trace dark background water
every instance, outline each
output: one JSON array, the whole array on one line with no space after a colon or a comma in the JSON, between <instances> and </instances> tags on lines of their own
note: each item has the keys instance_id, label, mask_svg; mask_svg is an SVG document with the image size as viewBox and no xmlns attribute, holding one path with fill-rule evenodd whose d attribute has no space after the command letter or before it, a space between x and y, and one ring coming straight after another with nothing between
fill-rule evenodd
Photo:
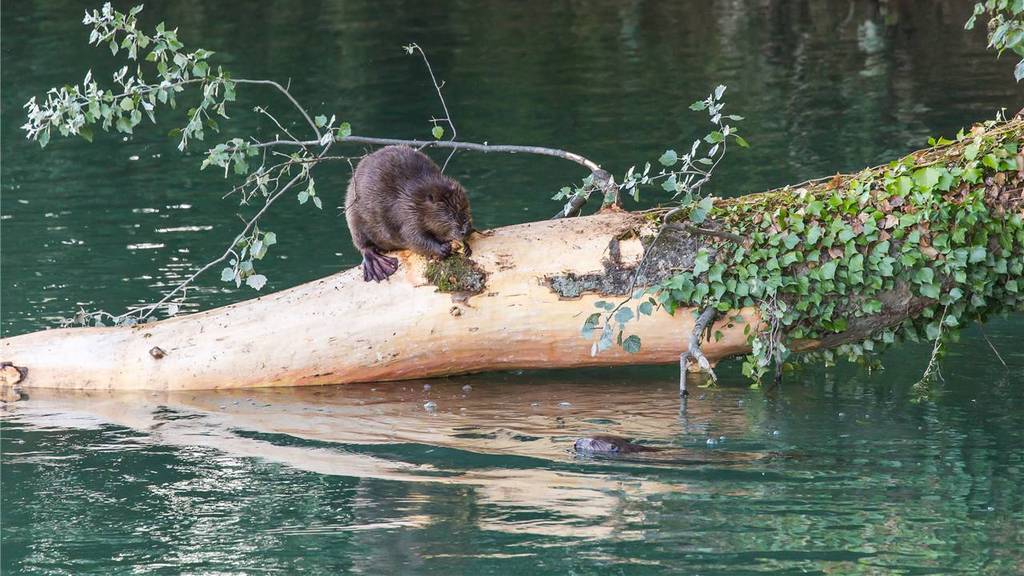
<instances>
[{"instance_id":1,"label":"dark background water","mask_svg":"<svg viewBox=\"0 0 1024 576\"><path fill-rule=\"evenodd\" d=\"M945 380L922 402L911 389L928 359L929 347L905 344L885 356L886 371L870 373L848 366L799 372L774 394L748 390L734 365L723 367L724 386L693 399L681 417L670 369L503 374L425 383L188 396L35 395L3 414L2 561L3 573L565 573L1024 573L1024 377L1024 321L1018 316L991 323L984 331L1010 365L1002 369L976 327L967 331L943 364ZM962 31L971 3L961 1L692 1L679 2L163 2L146 5L141 23L178 25L185 45L206 47L237 77L290 79L293 92L316 113L337 114L363 135L426 137L439 107L420 60L404 55L401 45L416 41L428 51L463 140L555 146L580 151L618 173L705 133L702 116L686 109L720 82L728 85L727 100L753 147L730 155L712 186L717 195L743 194L889 160L943 134L1024 104L1024 90L1012 81L1012 61L986 51L983 30ZM220 197L231 184L215 173L197 171L201 155L179 154L166 134L181 118L167 113L129 138L100 133L93 144L55 139L44 152L21 136L25 100L92 71L105 78L115 66L107 50L87 47L81 2L4 2L0 30L0 218L0 328L5 336L45 328L83 306L115 311L147 301L221 251L239 227L237 205ZM349 167L325 167L318 182L325 210L286 200L266 223L280 238L263 269L275 291L358 263L338 210ZM462 153L448 167L469 188L477 224L484 228L546 217L558 207L547 198L583 175L573 164L551 159ZM574 459L566 450L574 437L598 431L631 436L672 449L647 460L611 462ZM222 136L273 132L250 108L262 102L300 126L274 94L244 89ZM203 308L247 297L209 277L193 293L192 308Z\"/></svg>"}]
</instances>

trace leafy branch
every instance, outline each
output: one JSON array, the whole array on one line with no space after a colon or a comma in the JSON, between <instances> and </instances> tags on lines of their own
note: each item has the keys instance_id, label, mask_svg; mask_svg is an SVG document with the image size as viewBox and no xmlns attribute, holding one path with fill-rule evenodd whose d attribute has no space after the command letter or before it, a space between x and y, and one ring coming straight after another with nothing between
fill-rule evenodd
<instances>
[{"instance_id":1,"label":"leafy branch","mask_svg":"<svg viewBox=\"0 0 1024 576\"><path fill-rule=\"evenodd\" d=\"M219 121L228 119L228 106L236 100L237 85L267 86L282 94L308 126L308 135L294 133L265 107L257 106L254 110L270 119L281 132L268 140L235 138L208 148L201 167L223 167L225 176L241 176L244 180L223 196L238 195L241 206L262 200L262 205L220 257L204 265L164 295L158 302L134 308L118 316L101 311L88 317L95 322L131 323L144 321L161 309L170 316L177 312L189 286L199 276L223 262L221 280L261 290L267 280L254 266L277 241L276 233L260 229L259 220L285 193L294 192L299 204L311 203L322 210L312 171L321 161L344 159L352 163L353 157L326 155L334 144L404 145L484 152L525 153L557 157L579 164L598 177L606 174L596 162L573 152L545 147L459 142L454 121L425 51L416 43L405 46L406 53L421 55L446 116L432 119L434 140L400 139L353 135L350 124L325 115L312 115L291 92L289 87L273 80L234 78L220 66L212 67L209 61L214 52L204 49L186 50L176 30L159 23L151 34L139 29L138 16L143 6L135 6L126 13L115 10L108 1L98 10L86 11L82 23L91 27L89 45L107 45L113 54L124 53L129 61L112 75L115 88L102 88L90 70L79 84L50 89L41 100L33 97L25 105L28 120L22 127L27 137L45 147L53 134L81 137L92 142L95 126L131 135L147 116L155 124L155 111L162 104L176 110L179 94L192 87L202 96L198 104L187 110L185 126L172 132L179 137L178 150L185 151L190 145L220 131ZM451 138L443 141L444 123L451 129ZM617 202L619 198L609 190L608 197Z\"/></svg>"},{"instance_id":2,"label":"leafy branch","mask_svg":"<svg viewBox=\"0 0 1024 576\"><path fill-rule=\"evenodd\" d=\"M602 324L601 337L592 343L592 356L611 347L614 340L628 352L634 353L640 350L641 340L636 334L624 338L625 328L629 322L643 315L651 315L658 304L651 296L636 307L636 312L626 304L644 295L646 291L634 292L663 233L677 225L677 220L684 220L682 228L692 235L707 235L743 244L744 239L729 232L700 228L714 204L714 198L704 195L702 191L725 156L730 138L742 147L750 146L739 134L737 128L729 123L744 120L741 116L723 114L726 86L720 85L704 99L693 103L690 110L707 112L714 129L700 139L695 140L687 153L680 155L673 149L666 150L658 160L661 167L657 173L651 173L652 164L648 162L640 172L633 165L627 170L620 188L638 201L641 188L659 183L662 190L673 194L674 206L663 215L657 233L647 246L636 268L624 299L617 304L599 301L594 304L605 311L591 314L584 323L582 334L584 338L592 339L593 329ZM698 349L688 354L696 359L702 357ZM571 191L563 188L563 195L568 196ZM706 264L707 253L702 255Z\"/></svg>"},{"instance_id":3,"label":"leafy branch","mask_svg":"<svg viewBox=\"0 0 1024 576\"><path fill-rule=\"evenodd\" d=\"M1008 49L1022 58L1016 65L1014 71L1014 77L1018 82L1024 79L1024 3L1019 0L987 0L983 2L977 2L974 7L974 12L965 25L965 29L974 29L977 17L987 14L989 18L988 27L989 48L994 48L1000 56Z\"/></svg>"}]
</instances>

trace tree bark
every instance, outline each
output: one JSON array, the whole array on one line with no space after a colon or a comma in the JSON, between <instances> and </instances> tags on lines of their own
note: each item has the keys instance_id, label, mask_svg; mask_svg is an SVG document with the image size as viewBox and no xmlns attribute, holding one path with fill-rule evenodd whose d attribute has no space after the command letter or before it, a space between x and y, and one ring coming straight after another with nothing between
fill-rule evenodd
<instances>
[{"instance_id":1,"label":"tree bark","mask_svg":"<svg viewBox=\"0 0 1024 576\"><path fill-rule=\"evenodd\" d=\"M581 337L581 328L599 300L620 301L628 294L646 245L655 234L662 212L634 213L612 210L593 216L513 225L471 237L472 260L456 259L437 264L407 252L399 253L400 269L387 283L365 283L357 268L273 294L205 312L129 327L48 330L0 340L0 382L31 388L171 390L315 385L411 379L495 370L676 363L690 338L698 311L684 308L670 315L661 310L629 323L629 333L641 337L642 349L633 355L616 346L592 356L590 343ZM669 226L649 255L636 287L651 285L693 265L697 252L728 241L713 233L714 221L700 229L686 225ZM915 294L903 283L878 296L884 312L850 319L847 330L821 340L795 343L796 350L830 347L865 338L877 329L898 324L936 302ZM722 335L701 345L710 363L749 352L747 331L763 327L756 307L720 314L712 329ZM766 213L781 201L800 202L801 188L742 197L728 202L764 204ZM1014 212L1020 209L1021 190L1008 190L1006 204ZM1024 178L1024 164L1012 178ZM815 186L829 191L825 180ZM600 326L591 337L600 338Z\"/></svg>"}]
</instances>

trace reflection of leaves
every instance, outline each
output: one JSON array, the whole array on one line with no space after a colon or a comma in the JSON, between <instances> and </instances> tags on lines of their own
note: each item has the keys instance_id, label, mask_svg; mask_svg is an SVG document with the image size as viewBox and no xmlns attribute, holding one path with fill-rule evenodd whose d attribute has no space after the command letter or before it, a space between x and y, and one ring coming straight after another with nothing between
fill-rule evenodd
<instances>
[{"instance_id":1,"label":"reflection of leaves","mask_svg":"<svg viewBox=\"0 0 1024 576\"><path fill-rule=\"evenodd\" d=\"M623 340L622 345L623 349L630 353L636 353L640 351L641 345L641 341L638 335L632 335Z\"/></svg>"},{"instance_id":2,"label":"reflection of leaves","mask_svg":"<svg viewBox=\"0 0 1024 576\"><path fill-rule=\"evenodd\" d=\"M246 280L246 284L251 287L257 290L261 290L267 282L266 276L259 274L255 274L250 276Z\"/></svg>"},{"instance_id":3,"label":"reflection of leaves","mask_svg":"<svg viewBox=\"0 0 1024 576\"><path fill-rule=\"evenodd\" d=\"M585 339L591 339L595 328L600 320L601 313L596 312L591 314L584 323L581 332L581 336Z\"/></svg>"}]
</instances>

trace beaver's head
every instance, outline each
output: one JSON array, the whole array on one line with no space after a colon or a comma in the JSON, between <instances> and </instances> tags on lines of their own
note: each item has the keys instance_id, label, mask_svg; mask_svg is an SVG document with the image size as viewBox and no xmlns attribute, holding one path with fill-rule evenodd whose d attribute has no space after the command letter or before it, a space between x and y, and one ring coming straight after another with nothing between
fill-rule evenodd
<instances>
[{"instance_id":1,"label":"beaver's head","mask_svg":"<svg viewBox=\"0 0 1024 576\"><path fill-rule=\"evenodd\" d=\"M418 196L420 203L419 209L424 228L442 242L463 241L473 229L470 207L466 191L457 181L442 175L426 179L422 184Z\"/></svg>"}]
</instances>

